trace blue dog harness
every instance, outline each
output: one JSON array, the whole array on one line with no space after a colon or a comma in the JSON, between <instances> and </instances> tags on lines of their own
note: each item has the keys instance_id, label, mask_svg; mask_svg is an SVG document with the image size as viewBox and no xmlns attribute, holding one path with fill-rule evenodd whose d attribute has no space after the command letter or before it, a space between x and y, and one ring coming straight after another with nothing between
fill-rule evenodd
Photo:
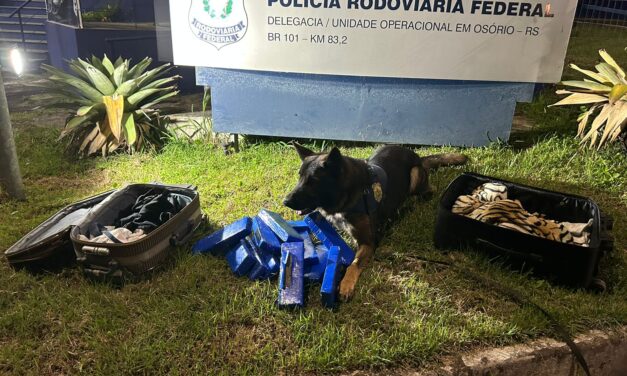
<instances>
[{"instance_id":1,"label":"blue dog harness","mask_svg":"<svg viewBox=\"0 0 627 376\"><path fill-rule=\"evenodd\" d=\"M387 184L387 174L381 167L369 163L367 166L370 182L366 189L364 189L363 196L354 206L346 212L355 213L366 214L370 215L376 212L385 195Z\"/></svg>"}]
</instances>

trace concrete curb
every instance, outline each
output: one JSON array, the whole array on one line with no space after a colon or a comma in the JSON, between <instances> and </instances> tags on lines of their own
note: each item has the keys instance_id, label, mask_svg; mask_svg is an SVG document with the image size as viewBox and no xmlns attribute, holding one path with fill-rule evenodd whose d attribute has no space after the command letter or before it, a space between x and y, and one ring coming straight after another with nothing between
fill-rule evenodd
<instances>
[{"instance_id":1,"label":"concrete curb","mask_svg":"<svg viewBox=\"0 0 627 376\"><path fill-rule=\"evenodd\" d=\"M527 343L497 348L475 350L456 355L446 356L440 359L440 365L432 365L423 370L391 369L378 372L368 371L358 371L345 373L352 376L381 375L410 376L476 376L480 375L501 376L574 376L585 375L572 354L569 347L563 342L549 338L541 338ZM592 376L622 376L627 375L627 325L617 329L606 331L593 330L575 337L575 342L582 352L588 364Z\"/></svg>"},{"instance_id":2,"label":"concrete curb","mask_svg":"<svg viewBox=\"0 0 627 376\"><path fill-rule=\"evenodd\" d=\"M462 375L500 375L504 376L523 375L535 376L540 375L584 375L583 371L578 364L567 345L563 342L547 338L543 338L524 344L476 351L446 359L442 368L436 374L453 376ZM627 326L615 330L606 332L595 330L575 337L575 342L581 350L588 364L593 376L612 376L627 375Z\"/></svg>"}]
</instances>

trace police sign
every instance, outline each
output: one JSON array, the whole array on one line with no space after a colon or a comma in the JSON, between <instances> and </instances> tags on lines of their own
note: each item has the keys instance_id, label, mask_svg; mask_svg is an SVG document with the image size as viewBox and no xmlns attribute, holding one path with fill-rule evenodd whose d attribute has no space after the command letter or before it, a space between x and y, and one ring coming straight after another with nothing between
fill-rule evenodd
<instances>
[{"instance_id":1,"label":"police sign","mask_svg":"<svg viewBox=\"0 0 627 376\"><path fill-rule=\"evenodd\" d=\"M170 6L175 64L268 71L361 76L531 82L555 82L560 79L577 0L564 0L557 2L528 0L516 1L469 0L170 0Z\"/></svg>"}]
</instances>

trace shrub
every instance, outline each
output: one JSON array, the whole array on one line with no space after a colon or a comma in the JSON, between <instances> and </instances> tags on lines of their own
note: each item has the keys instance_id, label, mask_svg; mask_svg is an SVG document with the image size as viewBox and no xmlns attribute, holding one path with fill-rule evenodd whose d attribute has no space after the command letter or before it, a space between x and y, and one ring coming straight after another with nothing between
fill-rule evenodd
<instances>
[{"instance_id":1,"label":"shrub","mask_svg":"<svg viewBox=\"0 0 627 376\"><path fill-rule=\"evenodd\" d=\"M113 63L105 55L103 59L92 57L90 62L80 59L70 60L69 65L73 75L48 65L42 65L43 70L49 74L46 86L52 94L46 106L67 106L76 109L67 120L61 137L71 137L70 150L83 155L91 155L98 153L105 155L119 149L130 151L162 147L167 132L162 115L155 106L179 94L175 84L178 76L163 77L171 70L170 63L148 70L153 60L147 57L131 68L130 60L119 58Z\"/></svg>"},{"instance_id":2,"label":"shrub","mask_svg":"<svg viewBox=\"0 0 627 376\"><path fill-rule=\"evenodd\" d=\"M616 141L624 133L627 126L627 83L625 72L605 50L598 50L603 61L595 66L597 72L580 68L574 64L570 64L570 67L582 73L588 77L582 81L564 81L560 84L570 87L566 90L562 89L555 93L563 95L569 95L551 106L568 105L583 105L581 114L578 118L579 123L577 136L581 138L582 143L588 143L590 147L600 148L604 145ZM589 128L587 126L591 119L593 119Z\"/></svg>"}]
</instances>

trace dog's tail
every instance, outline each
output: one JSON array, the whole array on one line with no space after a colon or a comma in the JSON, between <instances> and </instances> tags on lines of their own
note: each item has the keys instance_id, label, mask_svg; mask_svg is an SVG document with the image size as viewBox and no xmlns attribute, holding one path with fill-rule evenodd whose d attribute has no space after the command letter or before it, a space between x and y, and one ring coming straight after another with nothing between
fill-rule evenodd
<instances>
[{"instance_id":1,"label":"dog's tail","mask_svg":"<svg viewBox=\"0 0 627 376\"><path fill-rule=\"evenodd\" d=\"M444 153L442 154L437 154L424 157L421 158L422 166L426 169L436 169L440 167L452 166L457 165L462 165L468 162L468 157L462 154L456 153Z\"/></svg>"}]
</instances>

